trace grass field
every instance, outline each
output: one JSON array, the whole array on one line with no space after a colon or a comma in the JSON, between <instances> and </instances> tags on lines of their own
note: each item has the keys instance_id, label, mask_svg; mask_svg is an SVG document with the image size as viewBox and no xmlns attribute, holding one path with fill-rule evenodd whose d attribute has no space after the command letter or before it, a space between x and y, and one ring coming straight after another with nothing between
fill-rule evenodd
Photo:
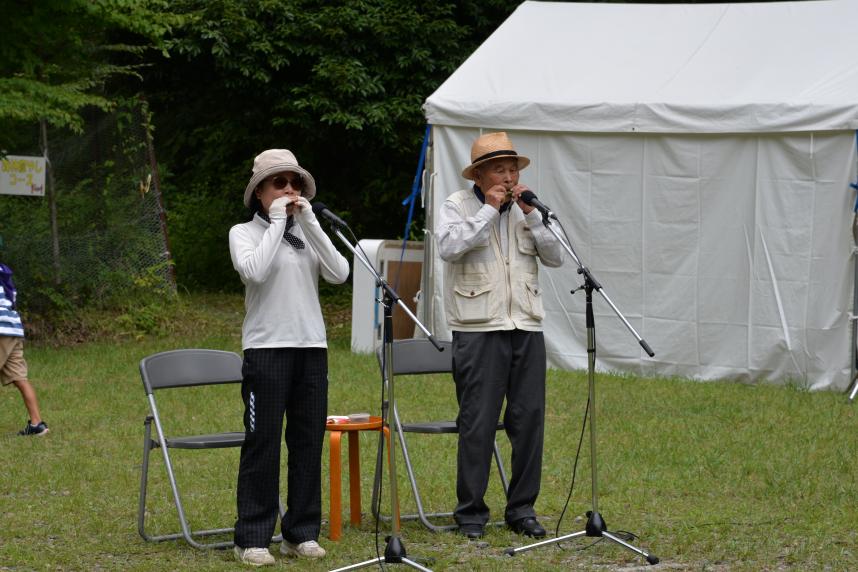
<instances>
[{"instance_id":1,"label":"grass field","mask_svg":"<svg viewBox=\"0 0 858 572\"><path fill-rule=\"evenodd\" d=\"M403 523L402 538L410 557L430 559L433 570L823 570L857 570L858 562L858 403L849 404L841 392L811 393L798 388L597 375L599 509L610 531L626 530L639 536L632 542L658 556L662 563L653 568L620 546L585 538L507 557L504 548L526 544L503 527L491 528L482 542L470 542L451 533L433 534L414 522ZM3 457L0 484L0 570L238 570L230 551L196 551L183 542L145 543L135 530L143 428L147 407L136 364L147 354L186 346L240 350L241 297L228 295L185 296L178 304L167 306L145 336L128 316L114 317L109 336L65 348L30 343L25 350L50 434L43 438L21 438L14 435L27 418L18 392L9 387L0 392L0 447ZM536 510L552 535L568 494L587 395L586 372L550 371L542 491ZM176 451L175 458L193 526L229 526L234 522L237 449L211 452ZM374 357L349 353L347 311L333 307L330 329L330 413L379 412L380 384ZM451 437L413 437L409 442L429 509L451 510L455 500L455 441ZM193 430L238 429L241 425L240 397L236 386L202 394L189 389L182 400L163 400L162 414L186 412L186 400L200 408L191 417ZM323 521L321 543L330 551L325 561L314 563L278 560L277 568L325 570L373 558L385 540L375 536L372 518L365 518L360 529L346 524L341 542L327 540L327 520ZM402 417L456 416L453 383L443 376L426 376L413 389L403 383L396 387ZM148 525L154 533L176 528L176 519L158 450L152 458ZM585 438L571 500L559 533L580 531L591 502L589 448ZM368 516L376 438L368 433L361 436L363 511ZM503 514L502 494L494 472L487 500L496 518ZM399 487L403 512L415 506L400 463ZM323 456L323 510L328 513L328 447Z\"/></svg>"}]
</instances>

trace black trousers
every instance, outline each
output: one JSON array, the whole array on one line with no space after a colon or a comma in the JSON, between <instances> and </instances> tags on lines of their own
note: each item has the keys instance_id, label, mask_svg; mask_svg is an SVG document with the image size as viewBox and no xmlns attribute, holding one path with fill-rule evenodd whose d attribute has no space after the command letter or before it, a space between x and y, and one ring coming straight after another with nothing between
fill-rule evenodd
<instances>
[{"instance_id":1,"label":"black trousers","mask_svg":"<svg viewBox=\"0 0 858 572\"><path fill-rule=\"evenodd\" d=\"M237 489L237 503L238 519L235 526L234 543L240 547L267 547L274 533L278 512L281 443L280 436L286 418L285 440L287 448L287 491L286 512L280 525L285 540L295 543L318 539L321 521L321 458L326 422L328 381L327 376L327 350L323 348L266 348L244 350L242 397L244 404L245 441L241 449Z\"/></svg>"},{"instance_id":2,"label":"black trousers","mask_svg":"<svg viewBox=\"0 0 858 572\"><path fill-rule=\"evenodd\" d=\"M543 333L513 330L484 332L453 332L452 346L453 370L459 404L458 427L457 490L458 504L453 514L458 524L485 524L489 519L489 509L484 500L491 466L496 424L505 398L507 403L504 419L507 434L512 445L512 471L504 517L508 523L522 518L535 516L534 505L540 490L544 425L546 357Z\"/></svg>"}]
</instances>

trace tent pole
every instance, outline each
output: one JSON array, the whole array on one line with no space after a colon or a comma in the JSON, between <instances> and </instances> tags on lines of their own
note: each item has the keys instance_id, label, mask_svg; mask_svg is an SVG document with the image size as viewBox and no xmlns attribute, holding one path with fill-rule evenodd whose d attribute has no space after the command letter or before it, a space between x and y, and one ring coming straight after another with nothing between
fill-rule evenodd
<instances>
[{"instance_id":1,"label":"tent pole","mask_svg":"<svg viewBox=\"0 0 858 572\"><path fill-rule=\"evenodd\" d=\"M853 401L858 393L858 376L856 376L856 360L858 360L858 328L858 317L854 314L858 308L858 246L853 245L852 255L853 259L854 274L853 279L853 305L851 318L852 322L851 327L851 349L850 354L851 358L850 362L850 377L851 381L850 388L846 390L849 392L849 402ZM858 229L858 214L853 222L853 235Z\"/></svg>"}]
</instances>

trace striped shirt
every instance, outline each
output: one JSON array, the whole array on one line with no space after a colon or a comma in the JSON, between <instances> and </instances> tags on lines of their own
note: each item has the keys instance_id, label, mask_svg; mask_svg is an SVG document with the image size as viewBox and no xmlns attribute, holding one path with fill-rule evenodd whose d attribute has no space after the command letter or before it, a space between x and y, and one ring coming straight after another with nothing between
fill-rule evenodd
<instances>
[{"instance_id":1,"label":"striped shirt","mask_svg":"<svg viewBox=\"0 0 858 572\"><path fill-rule=\"evenodd\" d=\"M19 313L12 308L12 302L6 296L4 290L0 287L0 336L20 337L24 338L24 328Z\"/></svg>"}]
</instances>

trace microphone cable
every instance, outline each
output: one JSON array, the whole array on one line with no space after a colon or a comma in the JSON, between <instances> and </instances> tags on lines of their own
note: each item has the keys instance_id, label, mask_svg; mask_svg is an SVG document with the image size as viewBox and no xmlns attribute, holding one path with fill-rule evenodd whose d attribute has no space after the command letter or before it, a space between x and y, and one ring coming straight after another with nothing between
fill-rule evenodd
<instances>
[{"instance_id":1,"label":"microphone cable","mask_svg":"<svg viewBox=\"0 0 858 572\"><path fill-rule=\"evenodd\" d=\"M589 417L590 398L588 394L580 435L573 466L571 484L563 507L555 527L555 538L560 536L559 530L564 517L570 502L576 480L577 468L586 428Z\"/></svg>"},{"instance_id":2,"label":"microphone cable","mask_svg":"<svg viewBox=\"0 0 858 572\"><path fill-rule=\"evenodd\" d=\"M378 567L382 571L386 570L380 544L381 529L380 525L382 518L381 509L383 494L384 466L385 442L383 423L379 435L379 445L376 460L376 473L378 484L375 501L371 509L375 518L374 535L374 542ZM325 218L332 229L341 230L345 228L355 246L355 250L359 251L366 261L371 263L370 258L360 244L356 236L348 224L337 224L327 217L322 216L313 209L318 218ZM386 352L381 351L381 371L383 376L386 369ZM381 402L383 407L386 398L385 389L385 384L382 380L381 387ZM333 213L322 203L313 203L319 205L329 212ZM388 409L388 425L390 412ZM396 438L394 433L390 438ZM396 518L394 513L391 518ZM357 260L354 267L357 268Z\"/></svg>"},{"instance_id":3,"label":"microphone cable","mask_svg":"<svg viewBox=\"0 0 858 572\"><path fill-rule=\"evenodd\" d=\"M580 459L580 454L587 425L589 420L590 404L589 392L585 408L579 439L572 471L572 479L566 499L557 523L555 527L555 538L560 536L559 530L564 517L569 505L574 489L577 471L577 466ZM623 530L617 530L615 531L607 531L627 541L631 541L639 537L635 533ZM565 229L559 219L554 219L554 222L559 226L566 241L571 247L571 242ZM605 538L601 536L591 544L575 550L582 551L588 549L602 541ZM572 294L580 288L572 290ZM588 519L591 511L587 511ZM577 263L581 264L580 259Z\"/></svg>"},{"instance_id":4,"label":"microphone cable","mask_svg":"<svg viewBox=\"0 0 858 572\"><path fill-rule=\"evenodd\" d=\"M375 517L374 536L374 541L378 566L381 571L386 570L382 556L379 539L381 534L380 525L382 518L381 508L383 495L384 465L385 446L384 425L382 421L382 426L379 435L379 445L376 460L377 496L372 510ZM386 364L387 356L385 351L381 351L381 369L383 378L386 369ZM386 397L384 380L382 380L381 387L381 403L383 409ZM393 513L391 518L396 518L395 511L397 507L392 507ZM389 420L390 412L388 408L388 426L390 425ZM390 438L396 438L395 434Z\"/></svg>"}]
</instances>

